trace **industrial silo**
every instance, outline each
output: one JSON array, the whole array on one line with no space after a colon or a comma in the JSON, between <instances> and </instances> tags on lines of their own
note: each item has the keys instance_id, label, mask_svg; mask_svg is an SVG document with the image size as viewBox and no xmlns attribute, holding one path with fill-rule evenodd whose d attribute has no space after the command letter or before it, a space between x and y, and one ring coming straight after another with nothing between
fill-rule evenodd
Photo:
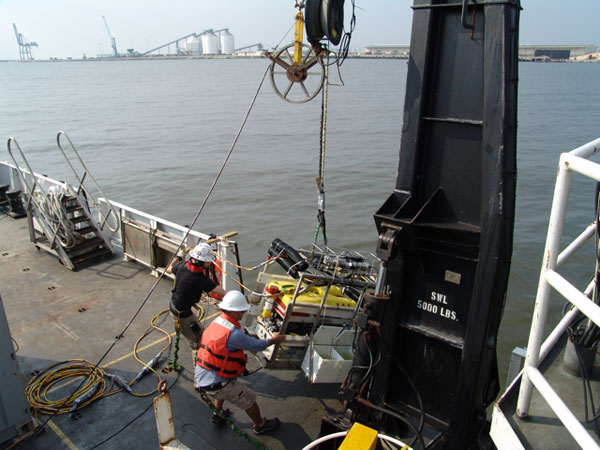
<instances>
[{"instance_id":1,"label":"industrial silo","mask_svg":"<svg viewBox=\"0 0 600 450\"><path fill-rule=\"evenodd\" d=\"M202 54L202 43L200 38L196 36L190 36L185 42L184 46L184 50L187 55L192 55L196 56Z\"/></svg>"},{"instance_id":2,"label":"industrial silo","mask_svg":"<svg viewBox=\"0 0 600 450\"><path fill-rule=\"evenodd\" d=\"M219 54L219 44L217 36L211 32L207 32L202 35L201 39L202 41L202 48L203 54Z\"/></svg>"},{"instance_id":3,"label":"industrial silo","mask_svg":"<svg viewBox=\"0 0 600 450\"><path fill-rule=\"evenodd\" d=\"M234 35L230 33L226 30L220 34L220 46L222 54L233 54L235 49L234 44Z\"/></svg>"}]
</instances>

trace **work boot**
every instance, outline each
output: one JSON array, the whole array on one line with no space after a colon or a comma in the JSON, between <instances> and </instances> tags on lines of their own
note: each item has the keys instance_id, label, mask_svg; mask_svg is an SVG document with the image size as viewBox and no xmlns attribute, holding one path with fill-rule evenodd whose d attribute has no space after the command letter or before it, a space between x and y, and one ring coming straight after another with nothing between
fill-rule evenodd
<instances>
[{"instance_id":1,"label":"work boot","mask_svg":"<svg viewBox=\"0 0 600 450\"><path fill-rule=\"evenodd\" d=\"M272 419L269 419L263 418L263 424L260 426L254 426L254 433L258 435L274 430L278 427L280 422L278 418L276 417Z\"/></svg>"},{"instance_id":2,"label":"work boot","mask_svg":"<svg viewBox=\"0 0 600 450\"><path fill-rule=\"evenodd\" d=\"M210 418L211 423L215 424L215 425L219 426L226 422L225 418L229 417L230 413L230 409L224 409L219 412L219 414L213 412L211 419Z\"/></svg>"}]
</instances>

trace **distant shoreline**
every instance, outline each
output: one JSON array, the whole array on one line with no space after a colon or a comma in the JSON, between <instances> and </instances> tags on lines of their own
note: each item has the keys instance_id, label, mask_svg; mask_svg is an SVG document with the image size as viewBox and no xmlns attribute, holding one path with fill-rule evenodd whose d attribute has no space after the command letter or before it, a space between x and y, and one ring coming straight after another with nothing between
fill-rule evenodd
<instances>
[{"instance_id":1,"label":"distant shoreline","mask_svg":"<svg viewBox=\"0 0 600 450\"><path fill-rule=\"evenodd\" d=\"M198 59L267 59L265 55L261 54L246 54L242 55L197 55L193 56L171 55L147 56L100 57L80 58L56 58L44 59L22 60L15 59L9 60L0 60L0 63L12 62L27 63L52 62L115 61L140 61L165 60ZM519 58L519 62L552 63L599 63L600 59L571 59L567 60L561 59L555 59ZM408 59L408 55L384 55L362 54L356 53L347 55L347 59L383 59L387 60Z\"/></svg>"},{"instance_id":2,"label":"distant shoreline","mask_svg":"<svg viewBox=\"0 0 600 450\"><path fill-rule=\"evenodd\" d=\"M215 59L268 59L264 54L245 54L243 55L196 55L192 56L186 55L170 55L148 56L134 56L112 57L78 58L61 58L39 59L20 61L22 60L0 60L0 62L21 62L25 63L46 62L69 62L92 61L137 61L141 60L145 61L158 60ZM346 58L353 59L408 59L408 56L402 55L377 55L355 54L349 54Z\"/></svg>"}]
</instances>

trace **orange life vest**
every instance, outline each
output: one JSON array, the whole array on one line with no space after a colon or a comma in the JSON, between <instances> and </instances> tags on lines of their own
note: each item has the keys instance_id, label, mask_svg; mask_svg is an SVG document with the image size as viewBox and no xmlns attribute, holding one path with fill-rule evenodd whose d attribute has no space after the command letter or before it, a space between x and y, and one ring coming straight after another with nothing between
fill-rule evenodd
<instances>
[{"instance_id":1,"label":"orange life vest","mask_svg":"<svg viewBox=\"0 0 600 450\"><path fill-rule=\"evenodd\" d=\"M226 346L227 341L232 331L236 328L241 328L239 322L225 313L223 313L211 323L203 333L196 360L196 364L206 369L213 370L222 378L236 378L244 372L247 359L243 350L229 351Z\"/></svg>"}]
</instances>

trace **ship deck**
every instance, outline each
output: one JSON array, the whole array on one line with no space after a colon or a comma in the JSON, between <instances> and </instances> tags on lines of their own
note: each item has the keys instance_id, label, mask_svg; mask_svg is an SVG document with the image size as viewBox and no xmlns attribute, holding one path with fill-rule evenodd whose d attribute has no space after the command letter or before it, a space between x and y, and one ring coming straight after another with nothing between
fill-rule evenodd
<instances>
[{"instance_id":1,"label":"ship deck","mask_svg":"<svg viewBox=\"0 0 600 450\"><path fill-rule=\"evenodd\" d=\"M495 416L500 416L503 423L498 429L496 444L502 449L553 450L581 448L559 419L557 415L537 390L533 388L531 403L528 417L524 419L517 418L516 412L520 383L520 376L510 388L496 403ZM548 356L539 367L540 371L554 390L582 424L596 444L600 447L600 441L592 421L585 423L585 404L583 382L581 378L565 370L563 363L566 338L564 337L553 347ZM594 405L597 409L600 396L600 368L596 364L588 376L589 382L588 388L594 401L593 407L588 397L588 417L591 418L597 412L591 412Z\"/></svg>"},{"instance_id":2,"label":"ship deck","mask_svg":"<svg viewBox=\"0 0 600 450\"><path fill-rule=\"evenodd\" d=\"M152 318L167 308L172 281L162 279L149 296L156 279L145 267L116 255L74 272L63 266L56 257L36 248L29 240L27 219L15 219L0 213L0 292L14 342L18 346L17 358L25 386L36 372L63 361L85 359L111 373L119 375L127 381L132 380L142 367L134 357L133 351L136 341L149 328ZM156 394L140 397L121 392L97 400L77 412L75 419L69 414L51 416L39 413L37 420L45 424L44 431L17 444L14 448L53 449L67 448L71 449L116 448L122 449L155 448L159 446L152 401ZM231 405L232 418L237 427L264 446L272 449L299 448L318 438L322 417L342 410L337 384L311 385L301 370L262 370L242 380L256 393L263 417L277 416L282 421L279 429L267 435L256 436L252 433L251 422L244 412ZM175 430L179 441L193 449L256 448L226 426L218 427L210 423L211 412L193 388L193 366L190 349L183 338L180 342L179 361L183 368L181 374L161 372L172 358L172 351L165 351L157 370L163 380L168 382L172 402ZM166 336L153 330L139 345L140 360L149 361L165 346ZM157 377L148 375L132 387L136 393L152 392L157 387ZM156 324L173 336L173 325L169 316L163 313ZM146 297L146 302L133 322L120 339L116 338L143 303ZM215 317L218 312L214 305L206 305L205 321ZM48 396L63 398L68 386ZM115 342L109 353L101 359Z\"/></svg>"}]
</instances>

